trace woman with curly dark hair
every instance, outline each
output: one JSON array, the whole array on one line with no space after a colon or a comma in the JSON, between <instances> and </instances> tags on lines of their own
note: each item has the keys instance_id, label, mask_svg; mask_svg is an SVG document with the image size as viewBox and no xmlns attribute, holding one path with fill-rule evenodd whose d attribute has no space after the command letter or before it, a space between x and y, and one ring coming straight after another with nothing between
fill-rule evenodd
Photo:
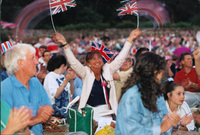
<instances>
[{"instance_id":1,"label":"woman with curly dark hair","mask_svg":"<svg viewBox=\"0 0 200 135\"><path fill-rule=\"evenodd\" d=\"M165 101L162 95L161 86L161 82L162 76L166 66L164 58L163 58L156 54L149 52L140 55L137 60L133 71L122 89L122 95L118 110L115 134L118 135L140 134L144 135L146 134L150 135L151 134L155 135L161 134L166 135L171 134L172 126L176 126L180 119L179 115L174 112L169 115L166 106Z\"/></svg>"}]
</instances>

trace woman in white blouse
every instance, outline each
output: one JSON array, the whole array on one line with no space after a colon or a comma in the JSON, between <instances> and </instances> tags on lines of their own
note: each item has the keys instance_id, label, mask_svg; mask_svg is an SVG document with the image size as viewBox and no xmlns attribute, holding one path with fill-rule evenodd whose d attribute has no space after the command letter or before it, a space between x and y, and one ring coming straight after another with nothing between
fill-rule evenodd
<instances>
[{"instance_id":1,"label":"woman in white blouse","mask_svg":"<svg viewBox=\"0 0 200 135\"><path fill-rule=\"evenodd\" d=\"M179 84L172 81L168 81L164 84L163 89L165 92L164 97L166 101L166 105L169 113L173 112L175 109L180 116L180 121L177 127L176 128L180 129L178 130L182 130L189 131L194 130L194 123L191 110L188 105L184 100L184 90L183 86Z\"/></svg>"}]
</instances>

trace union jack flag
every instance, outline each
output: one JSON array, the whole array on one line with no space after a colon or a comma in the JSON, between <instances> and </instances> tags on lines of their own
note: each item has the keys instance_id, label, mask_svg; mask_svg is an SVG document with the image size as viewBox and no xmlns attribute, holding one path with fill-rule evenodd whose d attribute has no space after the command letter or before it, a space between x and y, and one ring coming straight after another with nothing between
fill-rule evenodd
<instances>
[{"instance_id":1,"label":"union jack flag","mask_svg":"<svg viewBox=\"0 0 200 135\"><path fill-rule=\"evenodd\" d=\"M8 28L12 28L11 29L16 27L16 24L8 22L2 21L0 23L2 27L2 29L4 29L8 27Z\"/></svg>"},{"instance_id":2,"label":"union jack flag","mask_svg":"<svg viewBox=\"0 0 200 135\"><path fill-rule=\"evenodd\" d=\"M104 64L105 63L111 59L114 54L114 53L107 48L106 47L105 45L101 45L101 44L95 42L91 42L91 50L89 51L95 50L99 51L101 53L103 60Z\"/></svg>"},{"instance_id":3,"label":"union jack flag","mask_svg":"<svg viewBox=\"0 0 200 135\"><path fill-rule=\"evenodd\" d=\"M122 16L128 14L130 15L135 14L136 16L140 15L138 13L137 6L137 2L132 3L134 2L130 2L126 4L124 5L126 6L117 9L117 11L121 11L118 15L118 16Z\"/></svg>"},{"instance_id":4,"label":"union jack flag","mask_svg":"<svg viewBox=\"0 0 200 135\"><path fill-rule=\"evenodd\" d=\"M67 10L68 10L68 6L69 8L74 7L76 6L75 1L76 0L51 0L50 5L51 10L53 15L54 15L61 12L62 11L63 12Z\"/></svg>"},{"instance_id":5,"label":"union jack flag","mask_svg":"<svg viewBox=\"0 0 200 135\"><path fill-rule=\"evenodd\" d=\"M13 46L11 42L12 41L7 41L1 44L1 54L2 54L8 50Z\"/></svg>"}]
</instances>

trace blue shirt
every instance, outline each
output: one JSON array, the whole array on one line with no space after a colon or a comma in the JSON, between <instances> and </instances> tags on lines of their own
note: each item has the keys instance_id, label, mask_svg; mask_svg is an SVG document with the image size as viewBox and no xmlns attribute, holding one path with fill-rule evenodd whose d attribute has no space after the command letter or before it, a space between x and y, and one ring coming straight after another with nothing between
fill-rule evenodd
<instances>
[{"instance_id":1,"label":"blue shirt","mask_svg":"<svg viewBox=\"0 0 200 135\"><path fill-rule=\"evenodd\" d=\"M120 102L119 107L117 113L116 126L115 131L115 135L160 135L161 131L160 127L163 119L166 114L168 113L164 98L162 96L158 98L157 99L157 104L158 112L153 113L145 107L144 106L141 97L141 93L138 88L136 84L134 86L128 89L123 96ZM161 134L164 135L171 135L172 129L171 127L167 132Z\"/></svg>"},{"instance_id":2,"label":"blue shirt","mask_svg":"<svg viewBox=\"0 0 200 135\"><path fill-rule=\"evenodd\" d=\"M37 112L40 106L45 105L51 105L51 103L46 92L41 84L37 78L33 77L29 80L29 90L22 84L20 83L14 75L12 75L4 80L1 84L1 100L5 101L10 107L11 108L15 107L19 108L22 106L26 106L30 109L32 109L33 116L37 116ZM42 127L42 123L41 125L40 123L35 125L29 130L31 130L37 135L42 135L43 128Z\"/></svg>"},{"instance_id":3,"label":"blue shirt","mask_svg":"<svg viewBox=\"0 0 200 135\"><path fill-rule=\"evenodd\" d=\"M83 84L81 79L77 77L74 79L74 81L75 91L73 97L73 99L77 96L81 97L82 88Z\"/></svg>"}]
</instances>

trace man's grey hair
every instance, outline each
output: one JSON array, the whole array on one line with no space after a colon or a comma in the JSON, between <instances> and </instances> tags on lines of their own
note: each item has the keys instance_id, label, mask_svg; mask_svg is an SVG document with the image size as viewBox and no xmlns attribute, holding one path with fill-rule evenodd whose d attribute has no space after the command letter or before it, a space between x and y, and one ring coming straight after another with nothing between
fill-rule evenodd
<instances>
[{"instance_id":1,"label":"man's grey hair","mask_svg":"<svg viewBox=\"0 0 200 135\"><path fill-rule=\"evenodd\" d=\"M15 45L9 50L5 53L5 60L4 64L7 71L8 75L12 75L13 74L19 70L18 67L18 60L21 59L26 60L26 55L28 52L32 54L35 54L36 50L35 49L32 45L26 44L18 44L16 45Z\"/></svg>"}]
</instances>

